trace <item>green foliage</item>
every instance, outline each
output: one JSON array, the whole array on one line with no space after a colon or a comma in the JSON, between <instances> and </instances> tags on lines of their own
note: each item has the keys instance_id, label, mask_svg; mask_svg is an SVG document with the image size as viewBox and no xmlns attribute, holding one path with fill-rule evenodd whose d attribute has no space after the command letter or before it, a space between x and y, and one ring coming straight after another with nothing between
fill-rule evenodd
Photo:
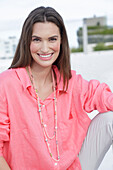
<instances>
[{"instance_id":1,"label":"green foliage","mask_svg":"<svg viewBox=\"0 0 113 170\"><path fill-rule=\"evenodd\" d=\"M88 29L88 35L100 35L98 34L103 35L109 35L113 34L113 28L106 26L89 26ZM81 26L77 32L77 34L78 36L82 36L82 28Z\"/></svg>"},{"instance_id":2,"label":"green foliage","mask_svg":"<svg viewBox=\"0 0 113 170\"><path fill-rule=\"evenodd\" d=\"M83 52L83 48L82 47L80 48L74 48L74 47L70 49L71 53L79 52Z\"/></svg>"},{"instance_id":3,"label":"green foliage","mask_svg":"<svg viewBox=\"0 0 113 170\"><path fill-rule=\"evenodd\" d=\"M107 29L109 27L107 26L101 26L95 25L97 26L89 26L87 27L89 31L90 30L103 29ZM82 31L83 28L82 27L78 27L80 28L78 29Z\"/></svg>"},{"instance_id":4,"label":"green foliage","mask_svg":"<svg viewBox=\"0 0 113 170\"><path fill-rule=\"evenodd\" d=\"M108 35L113 34L113 28L106 28L104 29L98 29L97 31L97 29L87 33L89 34L87 35L99 35L97 34L102 35Z\"/></svg>"},{"instance_id":5,"label":"green foliage","mask_svg":"<svg viewBox=\"0 0 113 170\"><path fill-rule=\"evenodd\" d=\"M97 26L88 26L88 30L92 30L101 29L107 29L109 27L107 26L101 26L95 25Z\"/></svg>"},{"instance_id":6,"label":"green foliage","mask_svg":"<svg viewBox=\"0 0 113 170\"><path fill-rule=\"evenodd\" d=\"M108 50L113 50L113 45L109 45L107 46L103 43L98 43L93 49L95 50L93 51L97 51Z\"/></svg>"}]
</instances>

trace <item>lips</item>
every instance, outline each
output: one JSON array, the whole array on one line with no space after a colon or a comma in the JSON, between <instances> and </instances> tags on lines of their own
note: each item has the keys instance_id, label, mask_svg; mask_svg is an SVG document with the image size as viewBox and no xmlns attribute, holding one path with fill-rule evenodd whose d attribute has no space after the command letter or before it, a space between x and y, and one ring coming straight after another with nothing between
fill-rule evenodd
<instances>
[{"instance_id":1,"label":"lips","mask_svg":"<svg viewBox=\"0 0 113 170\"><path fill-rule=\"evenodd\" d=\"M39 58L42 60L50 60L52 58L53 54L54 53L46 54L40 54L38 53Z\"/></svg>"}]
</instances>

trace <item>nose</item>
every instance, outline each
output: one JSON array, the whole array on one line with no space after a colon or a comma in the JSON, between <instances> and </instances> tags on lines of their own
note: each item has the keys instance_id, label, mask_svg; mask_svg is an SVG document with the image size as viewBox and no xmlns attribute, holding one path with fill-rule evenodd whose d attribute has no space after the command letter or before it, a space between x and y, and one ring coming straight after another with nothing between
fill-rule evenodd
<instances>
[{"instance_id":1,"label":"nose","mask_svg":"<svg viewBox=\"0 0 113 170\"><path fill-rule=\"evenodd\" d=\"M41 52L46 53L50 50L49 49L48 42L44 41L45 42L42 42L41 48Z\"/></svg>"}]
</instances>

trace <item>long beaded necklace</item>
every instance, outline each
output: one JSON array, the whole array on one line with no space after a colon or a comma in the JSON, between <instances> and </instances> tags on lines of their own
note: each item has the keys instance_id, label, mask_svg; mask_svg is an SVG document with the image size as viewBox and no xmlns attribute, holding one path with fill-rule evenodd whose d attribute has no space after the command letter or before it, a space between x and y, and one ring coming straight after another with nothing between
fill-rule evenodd
<instances>
[{"instance_id":1,"label":"long beaded necklace","mask_svg":"<svg viewBox=\"0 0 113 170\"><path fill-rule=\"evenodd\" d=\"M57 102L56 93L56 89L54 75L53 70L52 73L53 82L54 98L54 110L55 108L54 113L54 120L55 118L54 122L55 122L54 128L54 132L52 137L49 136L46 128L46 124L44 123L41 109L41 105L40 102L37 87L36 89L34 78L32 73L31 70L30 66L28 66L28 70L30 75L30 79L33 86L33 90L34 89L37 101L38 108L38 112L39 114L42 127L44 136L44 139L47 145L48 150L50 155L54 161L59 161L60 159L59 153L58 140L57 129L58 131L57 122ZM56 145L57 155L57 159L55 158L54 157L51 151L50 145L48 141L48 139L50 140L54 139L55 137Z\"/></svg>"}]
</instances>

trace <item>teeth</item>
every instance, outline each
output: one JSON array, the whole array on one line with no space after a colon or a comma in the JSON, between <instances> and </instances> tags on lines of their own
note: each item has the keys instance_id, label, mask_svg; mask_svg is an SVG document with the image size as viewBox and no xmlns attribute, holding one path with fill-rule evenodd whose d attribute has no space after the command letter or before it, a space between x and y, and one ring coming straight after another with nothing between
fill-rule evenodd
<instances>
[{"instance_id":1,"label":"teeth","mask_svg":"<svg viewBox=\"0 0 113 170\"><path fill-rule=\"evenodd\" d=\"M53 54L44 55L40 55L39 53L40 57L46 58L51 56Z\"/></svg>"}]
</instances>

